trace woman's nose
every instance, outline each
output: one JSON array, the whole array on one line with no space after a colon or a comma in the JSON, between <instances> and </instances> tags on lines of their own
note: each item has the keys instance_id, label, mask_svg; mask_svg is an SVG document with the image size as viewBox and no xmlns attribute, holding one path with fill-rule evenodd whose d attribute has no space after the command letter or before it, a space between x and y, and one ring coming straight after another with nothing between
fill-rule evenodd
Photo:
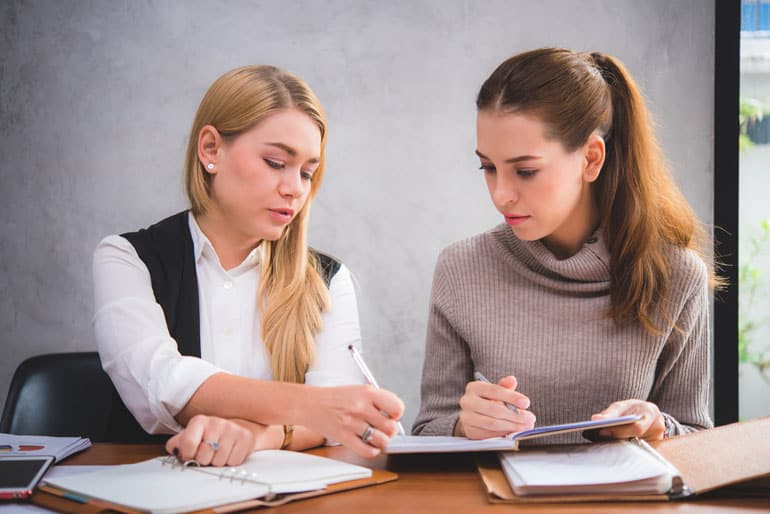
<instances>
[{"instance_id":1,"label":"woman's nose","mask_svg":"<svg viewBox=\"0 0 770 514\"><path fill-rule=\"evenodd\" d=\"M279 184L279 191L282 196L297 197L303 193L304 187L300 170L285 168L283 171L280 183Z\"/></svg>"}]
</instances>

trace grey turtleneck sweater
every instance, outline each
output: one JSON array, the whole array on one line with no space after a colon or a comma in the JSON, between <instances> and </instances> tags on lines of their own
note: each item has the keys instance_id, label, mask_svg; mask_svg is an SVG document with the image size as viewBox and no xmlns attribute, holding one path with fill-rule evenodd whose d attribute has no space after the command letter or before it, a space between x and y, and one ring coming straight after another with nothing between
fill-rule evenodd
<instances>
[{"instance_id":1,"label":"grey turtleneck sweater","mask_svg":"<svg viewBox=\"0 0 770 514\"><path fill-rule=\"evenodd\" d=\"M518 390L529 397L537 426L585 420L615 401L634 398L651 401L675 420L679 433L713 426L708 408L710 379L709 361L708 280L706 265L694 252L671 247L668 251L671 273L667 304L670 322L661 311L652 319L665 330L659 335L650 335L636 322L619 323L605 316L609 306L609 254L600 232L594 235L576 255L560 261L539 241L520 241L505 223L489 231L451 245L440 254L433 279L422 384L422 404L412 432L419 435L451 435L459 414L459 401L475 369L494 382L509 374L518 378ZM579 433L548 438L547 443L570 443L584 441Z\"/></svg>"}]
</instances>

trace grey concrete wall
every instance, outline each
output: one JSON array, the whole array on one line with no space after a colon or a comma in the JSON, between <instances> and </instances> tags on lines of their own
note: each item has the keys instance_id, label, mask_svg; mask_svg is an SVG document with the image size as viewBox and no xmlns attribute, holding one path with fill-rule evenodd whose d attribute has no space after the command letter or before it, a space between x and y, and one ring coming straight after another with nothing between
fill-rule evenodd
<instances>
[{"instance_id":1,"label":"grey concrete wall","mask_svg":"<svg viewBox=\"0 0 770 514\"><path fill-rule=\"evenodd\" d=\"M357 275L365 353L382 385L399 393L407 404L405 423L410 425L419 407L419 387L431 276L438 251L450 242L489 228L498 222L474 157L475 133L474 97L483 79L509 54L539 46L554 45L609 52L621 58L638 79L658 123L660 139L684 192L706 223L712 220L713 0L539 0L253 1L5 1L0 8L0 224L0 322L3 352L0 361L0 397L7 389L13 370L27 356L45 352L95 349L92 333L91 251L103 235L142 227L187 206L181 185L182 153L195 109L206 87L225 70L249 63L272 63L301 74L325 103L330 122L327 178L313 210L311 244L341 257Z\"/></svg>"}]
</instances>

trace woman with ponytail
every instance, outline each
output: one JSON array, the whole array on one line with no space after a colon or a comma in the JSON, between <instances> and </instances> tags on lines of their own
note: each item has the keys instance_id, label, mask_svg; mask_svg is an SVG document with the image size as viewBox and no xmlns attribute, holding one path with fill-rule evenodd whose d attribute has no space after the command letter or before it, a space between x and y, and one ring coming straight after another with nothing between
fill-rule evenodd
<instances>
[{"instance_id":1,"label":"woman with ponytail","mask_svg":"<svg viewBox=\"0 0 770 514\"><path fill-rule=\"evenodd\" d=\"M644 101L628 71L618 60L605 54L546 48L518 54L503 62L483 84L477 98L477 153L492 201L506 222L489 231L448 247L439 256L433 283L422 387L422 407L413 430L418 435L463 435L473 439L497 436L540 425L634 414L642 416L636 423L602 430L600 437L657 439L712 426L708 406L710 380L708 302L710 286L719 285L704 254L705 233L671 176L651 129ZM579 443L581 434L567 434L549 442ZM473 371L479 371L495 383L473 381ZM506 409L502 402L513 404L518 410Z\"/></svg>"},{"instance_id":2,"label":"woman with ponytail","mask_svg":"<svg viewBox=\"0 0 770 514\"><path fill-rule=\"evenodd\" d=\"M106 237L94 253L95 308L94 325L101 360L126 406L147 433L176 434L167 441L166 449L185 460L194 458L203 465L239 465L255 449L280 448L299 450L322 444L326 437L344 444L362 456L373 457L386 445L404 406L394 394L365 385L347 347L360 345L359 319L350 273L342 263L308 248L306 237L311 200L316 196L323 177L327 124L321 105L306 83L293 74L270 66L247 66L227 72L213 83L202 100L192 126L185 160L185 182L191 208L137 232Z\"/></svg>"}]
</instances>

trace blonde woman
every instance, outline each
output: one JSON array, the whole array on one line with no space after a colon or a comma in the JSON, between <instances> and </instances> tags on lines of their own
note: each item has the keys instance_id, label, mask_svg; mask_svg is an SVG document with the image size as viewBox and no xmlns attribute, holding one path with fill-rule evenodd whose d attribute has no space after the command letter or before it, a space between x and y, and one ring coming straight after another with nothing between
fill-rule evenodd
<instances>
[{"instance_id":1,"label":"blonde woman","mask_svg":"<svg viewBox=\"0 0 770 514\"><path fill-rule=\"evenodd\" d=\"M347 348L360 343L358 315L350 273L344 265L307 247L306 236L310 205L323 179L327 121L317 98L304 81L290 73L270 66L247 66L225 73L207 91L195 115L186 155L185 182L191 208L137 232L109 236L99 244L94 253L95 310L94 325L100 356L122 399L142 427L149 433L176 433L167 442L167 450L183 459L195 459L202 464L237 465L256 449L273 448L304 449L322 444L327 437L366 457L376 456L396 430L396 421L403 413L403 403L392 393L361 384L362 378Z\"/></svg>"}]
</instances>

